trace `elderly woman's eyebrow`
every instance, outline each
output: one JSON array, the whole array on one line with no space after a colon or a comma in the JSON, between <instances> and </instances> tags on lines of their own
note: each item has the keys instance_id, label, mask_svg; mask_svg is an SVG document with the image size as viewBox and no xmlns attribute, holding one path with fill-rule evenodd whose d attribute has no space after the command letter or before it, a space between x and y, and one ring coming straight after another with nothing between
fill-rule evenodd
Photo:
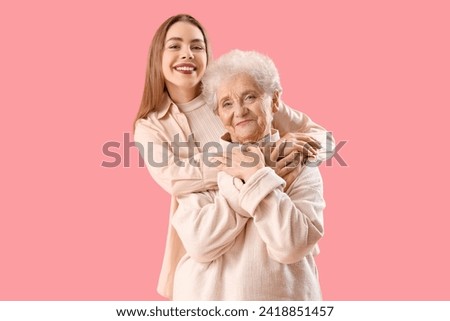
<instances>
[{"instance_id":1,"label":"elderly woman's eyebrow","mask_svg":"<svg viewBox=\"0 0 450 321\"><path fill-rule=\"evenodd\" d=\"M252 94L257 96L261 95L259 94L261 93L253 89L251 90L246 90L240 93L242 94L239 95L243 96L247 96L245 95Z\"/></svg>"},{"instance_id":2,"label":"elderly woman's eyebrow","mask_svg":"<svg viewBox=\"0 0 450 321\"><path fill-rule=\"evenodd\" d=\"M219 103L223 103L225 100L229 100L231 98L229 97L231 96L227 95L223 97L219 100Z\"/></svg>"},{"instance_id":3,"label":"elderly woman's eyebrow","mask_svg":"<svg viewBox=\"0 0 450 321\"><path fill-rule=\"evenodd\" d=\"M247 95L252 94L256 96L260 96L261 94L261 93L253 89L249 90L245 90L239 93L239 97L243 97ZM230 96L231 95L227 95L223 97L219 100L219 103L221 103L226 100L231 99Z\"/></svg>"}]
</instances>

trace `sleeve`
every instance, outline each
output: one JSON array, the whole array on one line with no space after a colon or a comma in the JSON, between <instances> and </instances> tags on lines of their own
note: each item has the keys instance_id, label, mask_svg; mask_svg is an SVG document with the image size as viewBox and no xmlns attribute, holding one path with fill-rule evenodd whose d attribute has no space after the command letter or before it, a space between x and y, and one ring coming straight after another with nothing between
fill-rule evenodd
<instances>
[{"instance_id":1,"label":"sleeve","mask_svg":"<svg viewBox=\"0 0 450 321\"><path fill-rule=\"evenodd\" d=\"M171 224L175 229L181 240L187 253L194 259L200 262L210 262L216 259L228 251L233 245L237 237L243 229L248 219L237 214L228 206L227 202L220 192L209 191L200 193L192 193L187 195L183 195L178 198L179 205L171 220Z\"/></svg>"},{"instance_id":2,"label":"sleeve","mask_svg":"<svg viewBox=\"0 0 450 321\"><path fill-rule=\"evenodd\" d=\"M281 137L282 136L289 132L301 132L309 135L321 143L322 147L318 154L317 159L319 162L330 158L333 156L335 147L335 141L333 135L321 126L315 123L305 114L289 107L280 100L279 110L274 114L273 125L280 133Z\"/></svg>"},{"instance_id":3,"label":"sleeve","mask_svg":"<svg viewBox=\"0 0 450 321\"><path fill-rule=\"evenodd\" d=\"M174 196L213 189L217 189L217 176L218 168L204 162L203 153L197 153L189 158L182 158L175 155L169 141L163 137L160 130L156 128L149 122L145 120L139 120L136 125L134 136L135 145L139 150L141 157L154 180L165 190L169 193Z\"/></svg>"},{"instance_id":4,"label":"sleeve","mask_svg":"<svg viewBox=\"0 0 450 321\"><path fill-rule=\"evenodd\" d=\"M273 259L284 264L291 264L299 261L312 250L323 235L323 211L325 204L323 197L322 180L317 167L304 167L298 179L294 182L289 196L282 191L283 182L272 169L266 167L256 172L242 188L240 194L240 204L253 218L257 229L260 236L265 243L269 254Z\"/></svg>"},{"instance_id":5,"label":"sleeve","mask_svg":"<svg viewBox=\"0 0 450 321\"><path fill-rule=\"evenodd\" d=\"M236 213L245 217L250 218L250 214L241 207L239 203L239 193L244 184L243 181L236 177L234 177L224 172L219 172L217 177L218 187L222 196L226 199L228 204Z\"/></svg>"}]
</instances>

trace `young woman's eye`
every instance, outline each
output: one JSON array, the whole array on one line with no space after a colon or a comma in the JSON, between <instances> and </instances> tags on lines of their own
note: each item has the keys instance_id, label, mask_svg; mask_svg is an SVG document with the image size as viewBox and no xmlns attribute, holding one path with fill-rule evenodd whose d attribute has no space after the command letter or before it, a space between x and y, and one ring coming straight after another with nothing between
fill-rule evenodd
<instances>
[{"instance_id":1,"label":"young woman's eye","mask_svg":"<svg viewBox=\"0 0 450 321\"><path fill-rule=\"evenodd\" d=\"M169 44L168 47L168 49L178 49L179 47L179 45L177 44Z\"/></svg>"},{"instance_id":2,"label":"young woman's eye","mask_svg":"<svg viewBox=\"0 0 450 321\"><path fill-rule=\"evenodd\" d=\"M192 50L203 51L204 49L204 47L200 45L196 45L192 47Z\"/></svg>"}]
</instances>

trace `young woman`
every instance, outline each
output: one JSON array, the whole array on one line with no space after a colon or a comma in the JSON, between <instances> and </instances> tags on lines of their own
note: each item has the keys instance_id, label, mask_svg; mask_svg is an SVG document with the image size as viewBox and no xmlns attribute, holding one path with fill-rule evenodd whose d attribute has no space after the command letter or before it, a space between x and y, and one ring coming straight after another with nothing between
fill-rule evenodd
<instances>
[{"instance_id":1,"label":"young woman","mask_svg":"<svg viewBox=\"0 0 450 321\"><path fill-rule=\"evenodd\" d=\"M151 175L160 186L174 196L213 189L217 189L217 167L211 165L207 158L212 142L218 142L225 130L219 119L205 102L201 94L201 81L211 57L205 30L199 22L190 15L181 14L169 18L159 27L153 38L149 54L143 97L135 122L134 137L137 146ZM318 157L331 156L332 148L323 149L328 146L334 147L333 138L320 126L311 121L306 115L291 109L280 103L278 112L274 114L273 125L279 132L282 138L280 142L290 143L284 158L280 157L274 167L276 172L290 185L300 172L301 167L285 166L295 161L295 157L300 151L307 157L313 156ZM185 254L185 250L175 230L170 225L163 264L157 289L160 294L172 299L174 274L181 257ZM178 206L175 197L172 197L171 216Z\"/></svg>"}]
</instances>

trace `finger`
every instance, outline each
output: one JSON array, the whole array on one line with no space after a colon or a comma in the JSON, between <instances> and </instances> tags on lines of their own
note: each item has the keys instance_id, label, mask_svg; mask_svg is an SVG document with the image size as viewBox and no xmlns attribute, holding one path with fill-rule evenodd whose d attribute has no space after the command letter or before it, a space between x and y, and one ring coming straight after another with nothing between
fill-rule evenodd
<instances>
[{"instance_id":1,"label":"finger","mask_svg":"<svg viewBox=\"0 0 450 321\"><path fill-rule=\"evenodd\" d=\"M284 135L287 137L282 137L286 139L309 141L311 141L320 142L310 134L303 133L297 132L293 132L295 133L287 133L290 135ZM288 137L290 138L287 138Z\"/></svg>"},{"instance_id":2,"label":"finger","mask_svg":"<svg viewBox=\"0 0 450 321\"><path fill-rule=\"evenodd\" d=\"M307 143L314 147L315 148L320 149L321 147L321 143L316 139L307 134L295 133L293 134L291 134L289 138L285 138L289 141L293 141L291 142L301 144Z\"/></svg>"},{"instance_id":3,"label":"finger","mask_svg":"<svg viewBox=\"0 0 450 321\"><path fill-rule=\"evenodd\" d=\"M289 145L291 146L286 146L284 150L284 155L286 155L295 150L307 155L313 155L317 154L318 150L317 147L318 145L314 143L312 144L308 144L310 143L303 141L301 141L294 144ZM290 142L286 143L289 144Z\"/></svg>"},{"instance_id":4,"label":"finger","mask_svg":"<svg viewBox=\"0 0 450 321\"><path fill-rule=\"evenodd\" d=\"M311 139L310 141L307 141L308 144L312 146L312 147L316 149L320 149L321 147L321 146L320 142L312 138Z\"/></svg>"},{"instance_id":5,"label":"finger","mask_svg":"<svg viewBox=\"0 0 450 321\"><path fill-rule=\"evenodd\" d=\"M284 189L284 191L287 191L288 189L297 177L299 175L294 175L290 174L292 175L287 175L284 179L286 183L286 185Z\"/></svg>"},{"instance_id":6,"label":"finger","mask_svg":"<svg viewBox=\"0 0 450 321\"><path fill-rule=\"evenodd\" d=\"M321 142L313 137L310 136L311 140L312 138L312 143L320 149L321 147L322 149L322 145Z\"/></svg>"},{"instance_id":7,"label":"finger","mask_svg":"<svg viewBox=\"0 0 450 321\"><path fill-rule=\"evenodd\" d=\"M284 156L282 153L286 147L286 142L285 140L281 140L277 142L270 155L270 159L273 161L276 161L280 156Z\"/></svg>"},{"instance_id":8,"label":"finger","mask_svg":"<svg viewBox=\"0 0 450 321\"><path fill-rule=\"evenodd\" d=\"M278 171L277 175L281 177L282 178L283 178L287 175L291 173L291 172L295 170L295 167L292 167L286 166L282 168Z\"/></svg>"},{"instance_id":9,"label":"finger","mask_svg":"<svg viewBox=\"0 0 450 321\"><path fill-rule=\"evenodd\" d=\"M296 158L297 158L300 153L298 151L294 150L284 157L283 157L278 160L287 164L291 162Z\"/></svg>"},{"instance_id":10,"label":"finger","mask_svg":"<svg viewBox=\"0 0 450 321\"><path fill-rule=\"evenodd\" d=\"M279 172L282 168L287 167L296 167L288 165L290 164L294 161L298 154L298 152L294 152L292 153L291 153L287 156L279 160L276 164L276 168L278 171Z\"/></svg>"},{"instance_id":11,"label":"finger","mask_svg":"<svg viewBox=\"0 0 450 321\"><path fill-rule=\"evenodd\" d=\"M312 146L308 144L305 144L301 146L300 151L302 154L308 157L309 156L314 156L318 153L317 149L313 148Z\"/></svg>"},{"instance_id":12,"label":"finger","mask_svg":"<svg viewBox=\"0 0 450 321\"><path fill-rule=\"evenodd\" d=\"M283 140L278 146L279 154L278 152L279 157L281 155L286 155L284 154L288 146L288 145L292 145L292 142L289 141L289 143L287 140Z\"/></svg>"},{"instance_id":13,"label":"finger","mask_svg":"<svg viewBox=\"0 0 450 321\"><path fill-rule=\"evenodd\" d=\"M219 166L225 163L225 159L223 157L219 156L213 156L215 157L210 157L209 160L211 162L215 165Z\"/></svg>"},{"instance_id":14,"label":"finger","mask_svg":"<svg viewBox=\"0 0 450 321\"><path fill-rule=\"evenodd\" d=\"M279 175L283 178L284 178L291 175L298 176L298 175L300 172L303 165L302 161L302 157L296 157L293 161L286 166L280 170L280 174Z\"/></svg>"},{"instance_id":15,"label":"finger","mask_svg":"<svg viewBox=\"0 0 450 321\"><path fill-rule=\"evenodd\" d=\"M270 159L271 161L275 161L278 157L279 153L279 145L277 145L271 150L270 155Z\"/></svg>"}]
</instances>

